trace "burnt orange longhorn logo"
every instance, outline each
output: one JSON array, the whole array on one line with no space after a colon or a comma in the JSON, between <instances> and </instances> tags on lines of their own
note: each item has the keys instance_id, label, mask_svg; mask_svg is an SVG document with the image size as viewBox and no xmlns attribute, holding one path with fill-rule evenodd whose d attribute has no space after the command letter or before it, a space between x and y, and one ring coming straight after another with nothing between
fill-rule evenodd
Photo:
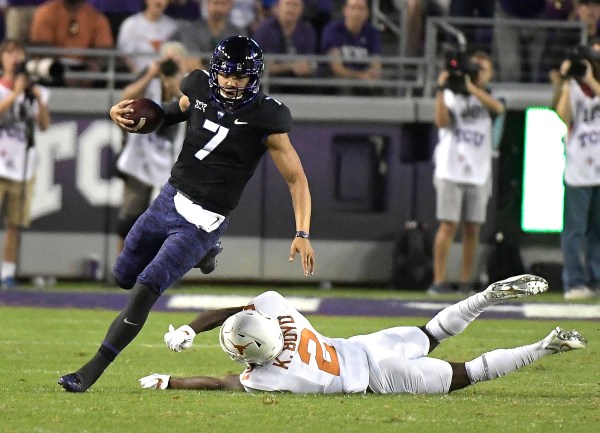
<instances>
[{"instance_id":1,"label":"burnt orange longhorn logo","mask_svg":"<svg viewBox=\"0 0 600 433\"><path fill-rule=\"evenodd\" d=\"M239 352L240 355L243 355L246 347L247 348L251 343L249 343L245 345L233 345L235 349Z\"/></svg>"}]
</instances>

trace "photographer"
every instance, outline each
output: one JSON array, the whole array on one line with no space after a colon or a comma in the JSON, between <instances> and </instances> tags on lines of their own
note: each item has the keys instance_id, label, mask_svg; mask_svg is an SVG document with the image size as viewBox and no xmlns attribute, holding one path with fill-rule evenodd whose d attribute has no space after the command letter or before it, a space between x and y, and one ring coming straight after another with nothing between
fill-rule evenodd
<instances>
[{"instance_id":1,"label":"photographer","mask_svg":"<svg viewBox=\"0 0 600 433\"><path fill-rule=\"evenodd\" d=\"M460 291L470 291L471 277L478 244L480 227L486 218L487 203L491 194L491 187L494 119L506 111L503 102L493 97L486 88L493 75L493 64L487 53L477 52L468 59L456 58L449 62L439 75L435 101L435 123L439 130L439 140L434 153L435 170L434 177L437 198L436 208L439 225L434 244L434 280L427 293L435 295L453 292L446 279L447 263L451 245L462 220L462 264L460 274Z\"/></svg>"},{"instance_id":2,"label":"photographer","mask_svg":"<svg viewBox=\"0 0 600 433\"><path fill-rule=\"evenodd\" d=\"M560 67L560 78L555 84L559 91L559 96L555 108L557 113L570 129L565 141L566 157L564 180L565 189L563 230L561 236L561 245L563 256L563 270L562 275L565 300L587 299L597 296L593 289L600 290L600 153L598 147L600 140L600 55L600 39L594 39L591 44L584 58L573 58L563 61Z\"/></svg>"},{"instance_id":3,"label":"photographer","mask_svg":"<svg viewBox=\"0 0 600 433\"><path fill-rule=\"evenodd\" d=\"M7 39L0 44L0 65L2 69L0 80L0 207L6 198L5 232L2 263L0 272L2 289L14 288L19 246L20 228L28 227L30 223L30 211L34 180L35 163L34 130L36 124L42 131L49 127L50 119L48 108L49 90L32 82L23 69L25 54L24 46L17 40Z\"/></svg>"},{"instance_id":4,"label":"photographer","mask_svg":"<svg viewBox=\"0 0 600 433\"><path fill-rule=\"evenodd\" d=\"M158 131L148 134L127 134L125 146L118 159L117 166L125 181L122 206L119 212L116 231L120 237L119 252L122 248L122 243L133 224L149 205L154 188L160 187L169 179L170 170L181 148L183 136L181 129L185 124L179 124L169 127L161 127ZM166 42L162 45L160 59L150 63L137 80L125 87L122 93L122 99L133 99L146 97L160 104L178 100L182 96L179 85L186 72L185 68L187 52L184 46L178 42Z\"/></svg>"}]
</instances>

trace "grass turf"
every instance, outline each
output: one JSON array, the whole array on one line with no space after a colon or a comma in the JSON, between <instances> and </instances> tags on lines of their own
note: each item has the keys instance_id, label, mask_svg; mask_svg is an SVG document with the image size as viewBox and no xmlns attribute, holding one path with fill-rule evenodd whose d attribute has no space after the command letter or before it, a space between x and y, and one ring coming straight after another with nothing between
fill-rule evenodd
<instances>
[{"instance_id":1,"label":"grass turf","mask_svg":"<svg viewBox=\"0 0 600 433\"><path fill-rule=\"evenodd\" d=\"M244 433L273 432L487 432L595 432L600 424L600 374L599 323L592 321L542 321L498 320L478 319L462 334L442 344L432 355L452 361L464 361L496 348L522 345L541 339L556 325L580 330L589 340L589 347L580 351L547 357L504 378L476 385L449 395L391 395L314 396L187 391L153 391L141 389L137 379L151 373L169 373L180 376L237 373L240 369L220 351L215 331L197 337L194 347L186 352L172 353L164 345L161 338L170 322L177 326L188 322L194 314L153 312L141 333L92 388L85 394L67 394L55 383L59 376L76 369L94 354L116 312L100 310L73 310L0 307L0 432L129 432L234 432L242 429ZM427 318L310 317L316 328L326 335L345 337L393 326L424 324Z\"/></svg>"}]
</instances>

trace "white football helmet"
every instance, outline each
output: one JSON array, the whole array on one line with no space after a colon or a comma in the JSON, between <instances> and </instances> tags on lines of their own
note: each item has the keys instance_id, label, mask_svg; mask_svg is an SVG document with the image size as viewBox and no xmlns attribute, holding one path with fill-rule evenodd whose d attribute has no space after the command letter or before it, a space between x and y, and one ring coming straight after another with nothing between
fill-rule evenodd
<instances>
[{"instance_id":1,"label":"white football helmet","mask_svg":"<svg viewBox=\"0 0 600 433\"><path fill-rule=\"evenodd\" d=\"M267 316L255 310L244 310L226 319L220 330L219 338L222 349L234 360L243 364L256 364L261 365L277 357L283 349L283 335L278 323L277 319Z\"/></svg>"}]
</instances>

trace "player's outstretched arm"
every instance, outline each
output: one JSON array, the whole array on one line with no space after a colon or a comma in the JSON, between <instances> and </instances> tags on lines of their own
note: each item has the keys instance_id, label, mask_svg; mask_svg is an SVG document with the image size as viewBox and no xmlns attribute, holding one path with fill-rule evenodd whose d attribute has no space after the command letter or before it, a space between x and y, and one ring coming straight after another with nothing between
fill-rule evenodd
<instances>
[{"instance_id":1,"label":"player's outstretched arm","mask_svg":"<svg viewBox=\"0 0 600 433\"><path fill-rule=\"evenodd\" d=\"M188 325L183 325L176 329L171 325L169 325L169 330L164 336L165 344L173 351L178 352L190 348L196 335L201 332L211 330L221 325L229 317L243 310L244 307L232 307L215 310L209 310L201 313Z\"/></svg>"},{"instance_id":2,"label":"player's outstretched arm","mask_svg":"<svg viewBox=\"0 0 600 433\"><path fill-rule=\"evenodd\" d=\"M311 210L311 197L307 179L299 157L292 145L287 133L270 134L267 144L270 154L278 170L288 185L292 200L298 236L294 237L290 250L289 262L293 261L298 252L301 256L303 272L305 276L314 274L315 256L308 236L310 228Z\"/></svg>"},{"instance_id":3,"label":"player's outstretched arm","mask_svg":"<svg viewBox=\"0 0 600 433\"><path fill-rule=\"evenodd\" d=\"M232 307L205 311L199 314L193 321L189 323L189 326L197 333L208 331L213 329L222 325L227 318L243 310L245 306L240 306L236 307Z\"/></svg>"},{"instance_id":4,"label":"player's outstretched arm","mask_svg":"<svg viewBox=\"0 0 600 433\"><path fill-rule=\"evenodd\" d=\"M184 378L176 378L172 377L169 383L169 387L173 389L200 390L242 390L244 389L239 380L239 375L226 375L219 378L204 376L200 376Z\"/></svg>"},{"instance_id":5,"label":"player's outstretched arm","mask_svg":"<svg viewBox=\"0 0 600 433\"><path fill-rule=\"evenodd\" d=\"M244 389L240 382L238 375L226 375L218 378L206 376L200 376L184 378L177 378L162 374L153 374L139 379L140 384L143 388L148 389L162 390L167 389L202 390L230 390L232 391Z\"/></svg>"}]
</instances>

